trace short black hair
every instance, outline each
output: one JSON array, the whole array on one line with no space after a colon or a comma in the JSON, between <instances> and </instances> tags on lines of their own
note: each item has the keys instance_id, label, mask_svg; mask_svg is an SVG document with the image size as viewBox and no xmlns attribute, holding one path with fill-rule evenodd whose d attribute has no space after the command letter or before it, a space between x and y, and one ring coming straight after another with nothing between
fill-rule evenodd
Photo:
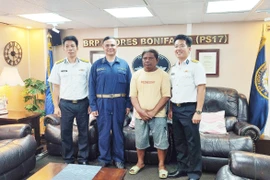
<instances>
[{"instance_id":1,"label":"short black hair","mask_svg":"<svg viewBox=\"0 0 270 180\"><path fill-rule=\"evenodd\" d=\"M179 35L177 35L174 39L174 43L178 40L185 40L188 47L191 47L192 43L192 39L188 36L181 34Z\"/></svg>"},{"instance_id":2,"label":"short black hair","mask_svg":"<svg viewBox=\"0 0 270 180\"><path fill-rule=\"evenodd\" d=\"M63 39L63 43L64 45L66 41L74 41L77 47L78 47L78 39L74 36L67 36Z\"/></svg>"},{"instance_id":3,"label":"short black hair","mask_svg":"<svg viewBox=\"0 0 270 180\"><path fill-rule=\"evenodd\" d=\"M144 54L147 53L153 53L156 59L158 60L159 53L154 49L151 49L143 51L142 55L141 55L143 59Z\"/></svg>"},{"instance_id":4,"label":"short black hair","mask_svg":"<svg viewBox=\"0 0 270 180\"><path fill-rule=\"evenodd\" d=\"M107 36L103 39L103 43L108 40L111 39L112 39L116 40L117 39L111 36Z\"/></svg>"}]
</instances>

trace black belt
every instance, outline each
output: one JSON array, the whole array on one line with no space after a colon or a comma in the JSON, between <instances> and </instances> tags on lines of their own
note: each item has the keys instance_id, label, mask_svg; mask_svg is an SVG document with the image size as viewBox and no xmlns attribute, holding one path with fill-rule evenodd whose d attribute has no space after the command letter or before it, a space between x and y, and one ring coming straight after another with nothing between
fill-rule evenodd
<instances>
[{"instance_id":1,"label":"black belt","mask_svg":"<svg viewBox=\"0 0 270 180\"><path fill-rule=\"evenodd\" d=\"M198 102L193 102L179 103L173 103L172 101L172 104L178 107L182 107L192 105L196 105L197 103Z\"/></svg>"},{"instance_id":2,"label":"black belt","mask_svg":"<svg viewBox=\"0 0 270 180\"><path fill-rule=\"evenodd\" d=\"M71 103L76 104L89 98L86 97L85 98L77 100L72 100L60 99L63 101Z\"/></svg>"}]
</instances>

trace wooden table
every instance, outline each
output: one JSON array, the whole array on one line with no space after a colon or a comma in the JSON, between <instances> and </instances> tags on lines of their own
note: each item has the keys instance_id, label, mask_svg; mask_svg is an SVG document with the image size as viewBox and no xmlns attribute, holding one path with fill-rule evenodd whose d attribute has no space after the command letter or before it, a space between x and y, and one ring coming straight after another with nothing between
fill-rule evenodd
<instances>
[{"instance_id":1,"label":"wooden table","mask_svg":"<svg viewBox=\"0 0 270 180\"><path fill-rule=\"evenodd\" d=\"M67 166L67 164L59 163L48 163L48 164L33 175L27 180L49 180L53 178L55 176L63 169ZM96 175L93 179L94 180L100 180L109 179L116 180L120 180L124 179L125 173L126 175L126 171L125 169L109 168L103 167L105 168L101 168L101 169ZM79 174L78 175L79 177Z\"/></svg>"},{"instance_id":2,"label":"wooden table","mask_svg":"<svg viewBox=\"0 0 270 180\"><path fill-rule=\"evenodd\" d=\"M126 173L127 170L126 169L110 168L104 167L100 169L100 170L93 179L94 180L103 180L107 179L116 180L120 180L124 179L124 177Z\"/></svg>"},{"instance_id":3,"label":"wooden table","mask_svg":"<svg viewBox=\"0 0 270 180\"><path fill-rule=\"evenodd\" d=\"M34 133L37 144L37 146L39 146L41 137L40 136L40 118L41 114L39 113L33 113L25 111L8 111L8 114L6 114L0 115L0 125L10 124L14 124L21 123L28 124L34 129Z\"/></svg>"}]
</instances>

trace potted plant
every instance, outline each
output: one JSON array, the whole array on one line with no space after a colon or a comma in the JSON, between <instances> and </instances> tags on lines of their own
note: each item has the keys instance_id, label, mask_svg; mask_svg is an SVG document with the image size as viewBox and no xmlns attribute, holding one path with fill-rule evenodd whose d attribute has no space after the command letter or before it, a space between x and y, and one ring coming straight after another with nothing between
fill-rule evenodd
<instances>
[{"instance_id":1,"label":"potted plant","mask_svg":"<svg viewBox=\"0 0 270 180\"><path fill-rule=\"evenodd\" d=\"M43 107L44 101L45 103L44 96L46 88L46 85L44 81L38 80L33 78L29 78L24 80L25 85L25 89L24 102L28 103L25 107L26 110L32 112L36 112L41 113L41 117L45 115L45 111Z\"/></svg>"}]
</instances>

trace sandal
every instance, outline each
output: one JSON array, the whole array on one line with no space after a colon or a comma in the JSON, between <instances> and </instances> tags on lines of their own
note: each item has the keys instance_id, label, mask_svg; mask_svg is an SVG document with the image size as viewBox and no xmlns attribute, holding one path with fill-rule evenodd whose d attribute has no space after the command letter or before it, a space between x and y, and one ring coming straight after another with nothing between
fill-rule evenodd
<instances>
[{"instance_id":1,"label":"sandal","mask_svg":"<svg viewBox=\"0 0 270 180\"><path fill-rule=\"evenodd\" d=\"M159 172L159 178L162 179L166 179L168 175L168 171L164 169L160 169Z\"/></svg>"},{"instance_id":2,"label":"sandal","mask_svg":"<svg viewBox=\"0 0 270 180\"><path fill-rule=\"evenodd\" d=\"M141 168L136 165L134 166L129 170L129 174L134 175L138 173L142 168L143 170L143 167Z\"/></svg>"}]
</instances>

